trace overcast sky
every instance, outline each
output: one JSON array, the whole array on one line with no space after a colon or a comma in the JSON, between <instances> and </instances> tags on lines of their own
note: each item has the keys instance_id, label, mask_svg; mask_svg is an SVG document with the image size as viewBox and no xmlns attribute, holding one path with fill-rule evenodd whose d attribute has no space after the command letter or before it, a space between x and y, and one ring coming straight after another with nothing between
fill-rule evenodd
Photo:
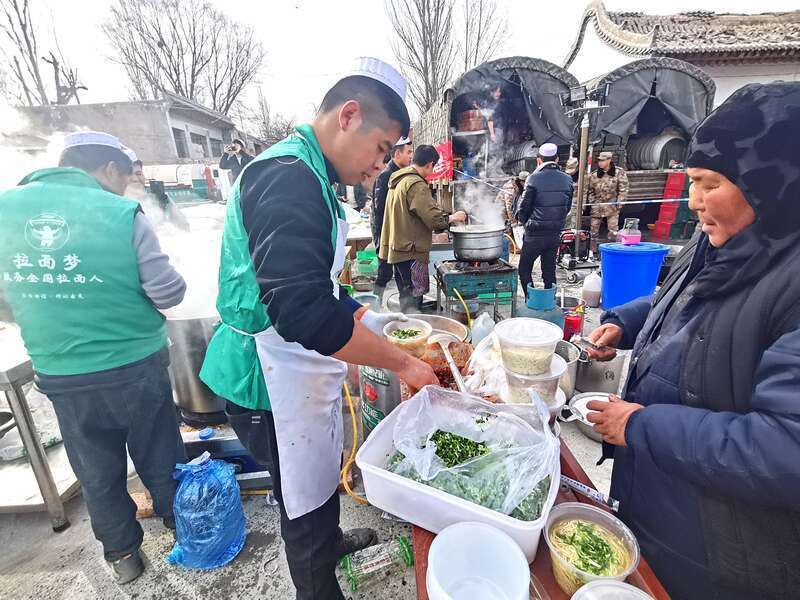
<instances>
[{"instance_id":1,"label":"overcast sky","mask_svg":"<svg viewBox=\"0 0 800 600\"><path fill-rule=\"evenodd\" d=\"M210 0L222 11L235 20L254 26L269 54L260 85L274 110L304 120L310 117L313 104L318 103L328 86L346 71L357 56L370 55L395 63L391 48L391 29L381 0L270 0L252 1ZM110 60L113 49L98 27L108 16L110 0L31 0L45 12L39 23L48 28L51 18L59 35L62 51L76 67L89 91L81 94L82 103L128 100L128 86L124 71ZM496 56L523 55L537 57L561 64L575 36L586 2L579 0L537 1L531 0L498 0L509 16L511 25L508 41ZM798 0L673 0L669 2L646 0L606 0L606 7L613 11L677 12L698 9L743 13L792 10L798 8ZM571 70L580 81L617 67L603 68L604 63L618 61L614 51L590 36L586 50L594 59L576 64Z\"/></svg>"}]
</instances>

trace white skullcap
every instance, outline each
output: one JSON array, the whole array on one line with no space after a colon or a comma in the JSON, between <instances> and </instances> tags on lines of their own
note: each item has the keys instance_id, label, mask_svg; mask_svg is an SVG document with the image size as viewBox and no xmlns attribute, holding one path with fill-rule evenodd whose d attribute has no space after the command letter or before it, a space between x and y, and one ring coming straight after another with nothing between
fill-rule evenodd
<instances>
[{"instance_id":1,"label":"white skullcap","mask_svg":"<svg viewBox=\"0 0 800 600\"><path fill-rule=\"evenodd\" d=\"M355 68L345 76L364 76L378 81L386 85L396 93L405 103L406 93L406 82L402 75L392 66L376 58L370 57L360 57L356 59Z\"/></svg>"},{"instance_id":2,"label":"white skullcap","mask_svg":"<svg viewBox=\"0 0 800 600\"><path fill-rule=\"evenodd\" d=\"M401 146L406 145L411 143L411 141L409 137L401 137L395 144L395 146Z\"/></svg>"},{"instance_id":3,"label":"white skullcap","mask_svg":"<svg viewBox=\"0 0 800 600\"><path fill-rule=\"evenodd\" d=\"M556 145L552 143L545 143L539 147L538 152L538 156L548 158L556 156L558 150Z\"/></svg>"},{"instance_id":4,"label":"white skullcap","mask_svg":"<svg viewBox=\"0 0 800 600\"><path fill-rule=\"evenodd\" d=\"M98 145L111 147L120 150L124 149L118 138L108 133L92 131L84 131L67 135L64 140L64 149L78 146L91 145Z\"/></svg>"},{"instance_id":5,"label":"white skullcap","mask_svg":"<svg viewBox=\"0 0 800 600\"><path fill-rule=\"evenodd\" d=\"M134 150L123 145L121 145L121 150L128 156L131 161L131 162L135 162L139 159L138 158Z\"/></svg>"}]
</instances>

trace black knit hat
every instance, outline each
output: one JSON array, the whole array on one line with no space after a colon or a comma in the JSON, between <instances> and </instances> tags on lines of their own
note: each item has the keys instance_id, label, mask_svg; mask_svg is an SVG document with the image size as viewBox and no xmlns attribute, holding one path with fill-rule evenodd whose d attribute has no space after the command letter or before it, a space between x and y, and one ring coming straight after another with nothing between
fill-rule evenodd
<instances>
[{"instance_id":1,"label":"black knit hat","mask_svg":"<svg viewBox=\"0 0 800 600\"><path fill-rule=\"evenodd\" d=\"M780 237L797 232L800 227L800 82L774 82L769 84L750 84L738 90L704 120L696 131L688 148L686 166L710 169L723 175L739 188L755 212L761 231L771 237Z\"/></svg>"}]
</instances>

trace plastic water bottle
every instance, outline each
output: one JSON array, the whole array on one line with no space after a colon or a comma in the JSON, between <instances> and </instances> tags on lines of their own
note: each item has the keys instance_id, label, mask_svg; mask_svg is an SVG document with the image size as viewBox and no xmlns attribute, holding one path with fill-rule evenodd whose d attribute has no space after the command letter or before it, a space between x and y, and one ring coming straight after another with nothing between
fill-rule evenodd
<instances>
[{"instance_id":1,"label":"plastic water bottle","mask_svg":"<svg viewBox=\"0 0 800 600\"><path fill-rule=\"evenodd\" d=\"M350 584L352 592L356 592L359 586L363 587L367 583L378 580L396 569L403 569L408 566L412 566L414 562L413 549L410 540L403 536L399 536L394 540L369 547L345 556L339 561L339 567L345 574Z\"/></svg>"}]
</instances>

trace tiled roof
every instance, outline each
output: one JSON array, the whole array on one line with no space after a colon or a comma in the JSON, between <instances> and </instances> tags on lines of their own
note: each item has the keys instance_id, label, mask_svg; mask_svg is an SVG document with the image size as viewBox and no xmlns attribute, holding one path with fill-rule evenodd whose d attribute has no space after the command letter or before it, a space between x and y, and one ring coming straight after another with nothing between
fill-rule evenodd
<instances>
[{"instance_id":1,"label":"tiled roof","mask_svg":"<svg viewBox=\"0 0 800 600\"><path fill-rule=\"evenodd\" d=\"M705 11L697 11L668 15L652 15L636 12L608 12L602 1L593 1L585 9L577 38L567 58L565 66L571 64L581 46L587 24L592 21L598 35L605 43L627 54L642 56L664 56L735 60L800 57L800 11L754 14L724 14Z\"/></svg>"}]
</instances>

